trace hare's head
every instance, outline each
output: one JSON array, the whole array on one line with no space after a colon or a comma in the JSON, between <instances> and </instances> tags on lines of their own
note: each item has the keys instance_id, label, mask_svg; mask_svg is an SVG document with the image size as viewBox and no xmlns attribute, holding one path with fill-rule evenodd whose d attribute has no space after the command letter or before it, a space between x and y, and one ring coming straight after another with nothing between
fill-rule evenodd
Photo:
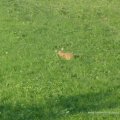
<instances>
[{"instance_id":1,"label":"hare's head","mask_svg":"<svg viewBox=\"0 0 120 120\"><path fill-rule=\"evenodd\" d=\"M65 49L61 48L61 50L55 50L55 53L59 54L64 52L62 51Z\"/></svg>"},{"instance_id":2,"label":"hare's head","mask_svg":"<svg viewBox=\"0 0 120 120\"><path fill-rule=\"evenodd\" d=\"M64 54L64 51L63 50L65 49L61 48L62 49L58 51L57 54L60 55Z\"/></svg>"}]
</instances>

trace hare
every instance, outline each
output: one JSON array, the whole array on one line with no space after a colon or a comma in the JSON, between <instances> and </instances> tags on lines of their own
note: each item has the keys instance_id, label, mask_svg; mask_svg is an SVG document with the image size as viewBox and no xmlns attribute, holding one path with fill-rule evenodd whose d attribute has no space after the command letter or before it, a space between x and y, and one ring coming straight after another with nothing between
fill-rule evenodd
<instances>
[{"instance_id":1,"label":"hare","mask_svg":"<svg viewBox=\"0 0 120 120\"><path fill-rule=\"evenodd\" d=\"M79 56L69 52L64 52L63 49L57 52L58 56L66 60L70 60L76 57L77 57Z\"/></svg>"}]
</instances>

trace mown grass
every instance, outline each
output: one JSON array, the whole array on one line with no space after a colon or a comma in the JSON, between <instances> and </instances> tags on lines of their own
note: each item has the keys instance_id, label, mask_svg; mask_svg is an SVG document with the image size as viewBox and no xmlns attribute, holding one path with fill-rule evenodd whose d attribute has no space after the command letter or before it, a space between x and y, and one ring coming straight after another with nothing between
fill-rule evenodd
<instances>
[{"instance_id":1,"label":"mown grass","mask_svg":"<svg viewBox=\"0 0 120 120\"><path fill-rule=\"evenodd\" d=\"M118 114L120 110L120 37L120 1L118 0L77 0L34 0L1 0L0 3L0 72L0 120L84 120L93 119L98 120L109 119L111 120L120 118L120 114ZM61 59L56 55L55 50L58 50L63 48L67 51L73 52L80 55L79 58L69 61L65 61ZM100 114L94 113L99 112Z\"/></svg>"}]
</instances>

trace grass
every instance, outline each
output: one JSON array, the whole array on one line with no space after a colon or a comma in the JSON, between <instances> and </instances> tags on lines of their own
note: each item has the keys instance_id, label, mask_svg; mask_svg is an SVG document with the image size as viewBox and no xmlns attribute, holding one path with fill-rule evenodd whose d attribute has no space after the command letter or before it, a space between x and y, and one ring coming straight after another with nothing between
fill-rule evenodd
<instances>
[{"instance_id":1,"label":"grass","mask_svg":"<svg viewBox=\"0 0 120 120\"><path fill-rule=\"evenodd\" d=\"M105 119L106 120L120 119L120 42L120 1L118 0L69 0L28 0L0 0L0 73L0 120L86 120L90 119L101 120ZM61 49L63 47L67 51L73 52L80 55L80 57L69 61L65 61L61 59L56 55L55 50Z\"/></svg>"}]
</instances>

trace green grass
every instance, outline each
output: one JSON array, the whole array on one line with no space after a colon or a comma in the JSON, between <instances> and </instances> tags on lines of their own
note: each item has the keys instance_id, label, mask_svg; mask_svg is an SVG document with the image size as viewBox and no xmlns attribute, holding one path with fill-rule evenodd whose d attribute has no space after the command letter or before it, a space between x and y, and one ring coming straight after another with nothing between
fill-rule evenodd
<instances>
[{"instance_id":1,"label":"green grass","mask_svg":"<svg viewBox=\"0 0 120 120\"><path fill-rule=\"evenodd\" d=\"M0 120L90 120L120 120L120 41L120 0L0 0ZM73 52L80 55L80 57L69 61L62 60L56 55L55 50L58 50L63 48L67 51Z\"/></svg>"}]
</instances>

